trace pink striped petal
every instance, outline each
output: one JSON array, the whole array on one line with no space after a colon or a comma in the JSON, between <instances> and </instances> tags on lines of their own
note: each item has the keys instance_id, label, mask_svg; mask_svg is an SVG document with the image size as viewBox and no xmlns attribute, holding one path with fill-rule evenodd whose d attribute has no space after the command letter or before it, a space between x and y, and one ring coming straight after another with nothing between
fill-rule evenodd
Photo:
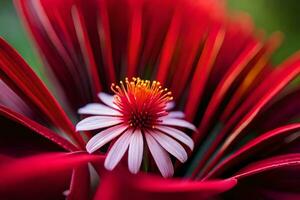
<instances>
[{"instance_id":1,"label":"pink striped petal","mask_svg":"<svg viewBox=\"0 0 300 200\"><path fill-rule=\"evenodd\" d=\"M173 137L186 145L187 145L192 151L194 147L194 143L193 141L188 135L181 131L177 129L171 127L163 126L157 126L156 128L161 131Z\"/></svg>"},{"instance_id":2,"label":"pink striped petal","mask_svg":"<svg viewBox=\"0 0 300 200\"><path fill-rule=\"evenodd\" d=\"M118 136L125 131L127 127L122 124L120 125L114 126L110 128L104 130L97 134L89 140L86 146L86 150L90 153L92 153L94 152L110 141Z\"/></svg>"},{"instance_id":3,"label":"pink striped petal","mask_svg":"<svg viewBox=\"0 0 300 200\"><path fill-rule=\"evenodd\" d=\"M182 127L190 129L194 131L196 131L196 127L191 123L187 121L181 119L171 118L164 117L160 118L162 120L161 124L164 125L168 125L173 126Z\"/></svg>"},{"instance_id":4,"label":"pink striped petal","mask_svg":"<svg viewBox=\"0 0 300 200\"><path fill-rule=\"evenodd\" d=\"M78 110L78 113L81 114L99 115L106 115L121 116L122 114L118 111L102 104L96 103L90 103L83 107Z\"/></svg>"},{"instance_id":5,"label":"pink striped petal","mask_svg":"<svg viewBox=\"0 0 300 200\"><path fill-rule=\"evenodd\" d=\"M143 137L141 132L138 128L133 134L131 137L131 139L128 154L128 166L130 171L135 174L136 173L139 171L142 161L143 155Z\"/></svg>"},{"instance_id":6,"label":"pink striped petal","mask_svg":"<svg viewBox=\"0 0 300 200\"><path fill-rule=\"evenodd\" d=\"M166 117L169 117L172 118L170 117L175 118L184 118L185 116L185 114L181 111L172 111L171 113L170 111Z\"/></svg>"},{"instance_id":7,"label":"pink striped petal","mask_svg":"<svg viewBox=\"0 0 300 200\"><path fill-rule=\"evenodd\" d=\"M182 163L186 161L188 156L185 150L177 141L170 137L160 132L149 132L163 148L175 157Z\"/></svg>"},{"instance_id":8,"label":"pink striped petal","mask_svg":"<svg viewBox=\"0 0 300 200\"><path fill-rule=\"evenodd\" d=\"M145 136L149 149L157 166L163 177L169 177L173 176L174 170L171 160L168 154L157 142L150 134L146 133Z\"/></svg>"},{"instance_id":9,"label":"pink striped petal","mask_svg":"<svg viewBox=\"0 0 300 200\"><path fill-rule=\"evenodd\" d=\"M112 102L114 102L114 96L112 95L110 95L106 93L100 92L98 95L99 98L102 102L111 107L114 108L118 109L118 106Z\"/></svg>"},{"instance_id":10,"label":"pink striped petal","mask_svg":"<svg viewBox=\"0 0 300 200\"><path fill-rule=\"evenodd\" d=\"M121 160L127 149L131 140L132 132L132 130L127 130L127 131L120 136L120 137L112 147L109 151L105 160L104 164L105 168L112 171L119 162Z\"/></svg>"},{"instance_id":11,"label":"pink striped petal","mask_svg":"<svg viewBox=\"0 0 300 200\"><path fill-rule=\"evenodd\" d=\"M89 117L82 120L76 125L76 131L85 131L98 129L107 127L119 124L123 121L119 118L115 117L101 116L91 116L93 117Z\"/></svg>"}]
</instances>

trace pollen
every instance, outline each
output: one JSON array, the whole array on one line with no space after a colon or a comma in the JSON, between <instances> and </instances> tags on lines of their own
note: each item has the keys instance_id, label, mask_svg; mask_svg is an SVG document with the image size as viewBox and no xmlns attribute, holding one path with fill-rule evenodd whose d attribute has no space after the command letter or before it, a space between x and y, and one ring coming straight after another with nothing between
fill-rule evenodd
<instances>
[{"instance_id":1,"label":"pollen","mask_svg":"<svg viewBox=\"0 0 300 200\"><path fill-rule=\"evenodd\" d=\"M173 100L172 93L168 89L161 86L160 82L156 81L145 80L138 78L133 77L132 79L125 78L125 80L118 83L120 84L112 84L111 87L112 91L115 93L114 98L114 102L120 110L123 115L123 120L127 122L129 126L131 126L135 128L146 129L152 128L159 122L158 118L167 115L166 107L167 103Z\"/></svg>"}]
</instances>

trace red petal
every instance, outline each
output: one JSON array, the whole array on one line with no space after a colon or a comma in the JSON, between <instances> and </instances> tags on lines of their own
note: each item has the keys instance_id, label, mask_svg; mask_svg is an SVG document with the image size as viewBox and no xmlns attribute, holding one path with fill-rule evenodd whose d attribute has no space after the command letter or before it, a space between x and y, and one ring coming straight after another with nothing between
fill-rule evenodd
<instances>
[{"instance_id":1,"label":"red petal","mask_svg":"<svg viewBox=\"0 0 300 200\"><path fill-rule=\"evenodd\" d=\"M108 12L108 9L106 1L98 1L99 6L99 10L98 35L100 39L103 54L104 68L106 65L106 69L108 73L108 78L107 82L111 83L116 81L115 69L113 57L112 41L111 34L111 30Z\"/></svg>"},{"instance_id":2,"label":"red petal","mask_svg":"<svg viewBox=\"0 0 300 200\"><path fill-rule=\"evenodd\" d=\"M83 63L84 57L81 52L80 45L77 39L76 33L71 13L71 9L74 2L70 1L64 2L52 0L51 1L43 0L36 1L28 0L15 1L15 4L24 20L25 24L35 41L43 57L46 61L44 66L49 66L48 70L52 72L63 90L75 112L80 106L91 101L91 98L90 81L87 70L88 66ZM91 14L96 10L95 6L88 6L92 9ZM69 89L73 87L73 91Z\"/></svg>"},{"instance_id":3,"label":"red petal","mask_svg":"<svg viewBox=\"0 0 300 200\"><path fill-rule=\"evenodd\" d=\"M181 20L182 20L179 12L175 11L174 15L173 15L171 23L164 42L161 52L159 64L156 79L162 83L163 84L165 84L167 77L168 73L167 73L170 66L172 57L175 50L176 44L178 37L180 28Z\"/></svg>"},{"instance_id":4,"label":"red petal","mask_svg":"<svg viewBox=\"0 0 300 200\"><path fill-rule=\"evenodd\" d=\"M16 122L30 129L34 132L41 135L42 136L60 146L68 151L74 151L78 150L78 148L62 137L55 133L51 130L39 124L20 114L14 112L0 105L0 115L1 115L15 121ZM18 137L14 139L18 140Z\"/></svg>"},{"instance_id":5,"label":"red petal","mask_svg":"<svg viewBox=\"0 0 300 200\"><path fill-rule=\"evenodd\" d=\"M213 169L204 179L206 179L219 176L225 171L229 168L234 166L234 164L242 163L243 160L247 159L251 156L260 154L259 151L262 152L266 153L267 152L270 145L276 145L276 142L280 141L281 143L283 139L284 139L300 130L300 124L292 124L282 127L276 129L261 135L258 137L252 140L243 146L237 151L235 152L224 160Z\"/></svg>"},{"instance_id":6,"label":"red petal","mask_svg":"<svg viewBox=\"0 0 300 200\"><path fill-rule=\"evenodd\" d=\"M4 163L0 165L0 194L7 192L8 190L13 191L17 191L19 183L25 187L28 181L33 181L38 179L41 177L48 177L55 176L55 174L78 167L89 162L100 160L104 161L104 156L98 155L91 155L80 153L45 153L34 156L18 159L12 162Z\"/></svg>"},{"instance_id":7,"label":"red petal","mask_svg":"<svg viewBox=\"0 0 300 200\"><path fill-rule=\"evenodd\" d=\"M265 80L256 91L260 94L251 94L251 97L245 101L243 105L236 112L231 119L227 122L225 126L211 145L209 149L206 153L200 164L198 165L198 169L202 169L208 158L211 158L212 153L214 152L216 148L222 140L231 129L236 122L237 124L230 134L226 139L222 145L211 160L207 167L206 172L212 168L221 159L225 152L232 143L235 142L238 137L241 133L253 120L262 109L292 80L300 73L300 62L298 52L285 62L282 67L280 67ZM247 112L243 117L242 112L247 111ZM250 108L250 102L254 104ZM248 107L250 110L243 110ZM261 97L258 101L257 97ZM275 82L278 84L273 84Z\"/></svg>"},{"instance_id":8,"label":"red petal","mask_svg":"<svg viewBox=\"0 0 300 200\"><path fill-rule=\"evenodd\" d=\"M197 110L195 108L199 106L199 103L204 89L212 67L214 63L214 61L219 51L223 41L225 32L224 33L224 29L220 27L215 27L209 35L205 43L204 49L198 62L191 82L191 86L187 105L185 109L186 116L189 120L193 119L195 114Z\"/></svg>"},{"instance_id":9,"label":"red petal","mask_svg":"<svg viewBox=\"0 0 300 200\"><path fill-rule=\"evenodd\" d=\"M90 67L89 72L90 77L91 75L91 85L94 89L94 97L97 98L97 94L102 90L100 83L100 79L98 75L98 71L96 62L93 53L90 39L89 38L86 26L82 14L78 8L75 5L72 9L72 13L74 24L81 49L83 55L85 59L86 65Z\"/></svg>"},{"instance_id":10,"label":"red petal","mask_svg":"<svg viewBox=\"0 0 300 200\"><path fill-rule=\"evenodd\" d=\"M141 6L142 2L134 1L139 3L135 4L132 4L132 8L133 10L131 16L130 28L128 50L128 64L127 75L128 77L132 77L137 76L137 66L139 59L139 54L141 50L142 32L142 4Z\"/></svg>"},{"instance_id":11,"label":"red petal","mask_svg":"<svg viewBox=\"0 0 300 200\"><path fill-rule=\"evenodd\" d=\"M200 139L207 130L208 127L207 127L214 114L224 97L224 96L229 89L233 82L238 76L246 66L249 61L256 55L262 46L259 42L255 41L252 41L245 49L240 55L235 62L229 69L222 80L221 80L214 93L206 110L200 125L199 126L199 133L194 135L194 139L196 142Z\"/></svg>"},{"instance_id":12,"label":"red petal","mask_svg":"<svg viewBox=\"0 0 300 200\"><path fill-rule=\"evenodd\" d=\"M74 132L74 126L58 103L48 90L46 87L33 71L14 49L7 44L4 40L0 38L0 69L1 73L0 75L9 86L11 86L14 91L19 94L19 96L25 99L32 104L37 106L58 128L60 128L76 140L84 147L84 142L80 136Z\"/></svg>"},{"instance_id":13,"label":"red petal","mask_svg":"<svg viewBox=\"0 0 300 200\"><path fill-rule=\"evenodd\" d=\"M294 154L289 154L285 155L277 156L267 159L253 163L246 167L241 170L235 175L232 177L239 179L256 174L265 172L266 171L275 169L280 168L295 166L300 166L300 153L296 153Z\"/></svg>"},{"instance_id":14,"label":"red petal","mask_svg":"<svg viewBox=\"0 0 300 200\"><path fill-rule=\"evenodd\" d=\"M95 199L115 199L113 200L122 199L145 199L143 200L152 199L162 200L167 199L193 199L196 197L201 199L210 198L230 189L235 186L237 180L232 179L209 181L200 182L200 181L195 182L195 181L171 179L166 179L159 177L154 177L150 175L141 175L135 176L126 174L128 173L114 171L101 179L101 183L96 194Z\"/></svg>"},{"instance_id":15,"label":"red petal","mask_svg":"<svg viewBox=\"0 0 300 200\"><path fill-rule=\"evenodd\" d=\"M71 184L67 198L69 200L74 200L72 199L81 200L85 200L90 199L90 194L91 190L90 185L90 176L89 169L87 164L82 165L74 169L72 175Z\"/></svg>"},{"instance_id":16,"label":"red petal","mask_svg":"<svg viewBox=\"0 0 300 200\"><path fill-rule=\"evenodd\" d=\"M264 93L262 97L243 118L239 122L230 135L219 149L213 160L211 161L210 166L214 166L224 153L227 149L236 139L239 135L252 121L256 116L269 101L275 96L292 80L300 73L300 61L296 53L290 60L286 61L285 66L280 68L274 74L274 78L269 81L273 81L269 85L269 89ZM228 130L226 126L219 135L221 137ZM278 84L272 84L274 80ZM230 125L230 122L225 126Z\"/></svg>"}]
</instances>

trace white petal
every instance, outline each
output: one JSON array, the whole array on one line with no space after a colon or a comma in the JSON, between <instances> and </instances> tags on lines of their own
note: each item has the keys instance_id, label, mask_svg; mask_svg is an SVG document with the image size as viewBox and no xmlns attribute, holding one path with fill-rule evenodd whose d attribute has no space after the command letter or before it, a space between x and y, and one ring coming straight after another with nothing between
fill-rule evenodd
<instances>
[{"instance_id":1,"label":"white petal","mask_svg":"<svg viewBox=\"0 0 300 200\"><path fill-rule=\"evenodd\" d=\"M127 127L122 124L120 125L114 126L104 130L100 132L91 138L88 142L86 146L86 150L90 153L92 153L100 148L107 143L113 139L118 136L125 131Z\"/></svg>"},{"instance_id":2,"label":"white petal","mask_svg":"<svg viewBox=\"0 0 300 200\"><path fill-rule=\"evenodd\" d=\"M119 124L119 123L123 122L123 120L117 117L99 116L91 116L93 117L89 117L82 120L76 125L76 131L85 131L98 129L107 127Z\"/></svg>"},{"instance_id":3,"label":"white petal","mask_svg":"<svg viewBox=\"0 0 300 200\"><path fill-rule=\"evenodd\" d=\"M157 126L156 128L161 131L167 134L168 134L178 140L186 145L187 145L192 151L194 147L194 143L193 141L188 135L181 131L177 129L171 127L163 126Z\"/></svg>"},{"instance_id":4,"label":"white petal","mask_svg":"<svg viewBox=\"0 0 300 200\"><path fill-rule=\"evenodd\" d=\"M107 115L122 116L122 114L118 111L102 104L98 103L90 103L83 107L78 110L78 113L81 114L99 115Z\"/></svg>"},{"instance_id":5,"label":"white petal","mask_svg":"<svg viewBox=\"0 0 300 200\"><path fill-rule=\"evenodd\" d=\"M136 173L139 171L142 161L143 155L143 137L141 131L137 129L132 135L131 138L128 154L128 166L130 171L135 174Z\"/></svg>"},{"instance_id":6,"label":"white petal","mask_svg":"<svg viewBox=\"0 0 300 200\"><path fill-rule=\"evenodd\" d=\"M162 120L161 124L164 125L168 125L173 126L182 127L190 129L194 131L196 131L196 127L191 123L187 121L181 119L173 118L161 117L163 118L159 118Z\"/></svg>"},{"instance_id":7,"label":"white petal","mask_svg":"<svg viewBox=\"0 0 300 200\"><path fill-rule=\"evenodd\" d=\"M186 152L184 148L178 142L172 138L160 132L149 132L163 148L175 157L182 163L186 161L188 157Z\"/></svg>"},{"instance_id":8,"label":"white petal","mask_svg":"<svg viewBox=\"0 0 300 200\"><path fill-rule=\"evenodd\" d=\"M173 101L169 102L166 104L166 110L170 110L174 108L175 106L175 102Z\"/></svg>"},{"instance_id":9,"label":"white petal","mask_svg":"<svg viewBox=\"0 0 300 200\"><path fill-rule=\"evenodd\" d=\"M130 142L132 133L132 129L125 131L115 143L109 151L105 160L104 164L105 168L112 171L122 158L126 151Z\"/></svg>"},{"instance_id":10,"label":"white petal","mask_svg":"<svg viewBox=\"0 0 300 200\"><path fill-rule=\"evenodd\" d=\"M170 177L173 175L174 171L174 169L170 158L168 154L156 141L150 134L146 133L145 135L147 143L147 144L155 162L157 166L163 177Z\"/></svg>"},{"instance_id":11,"label":"white petal","mask_svg":"<svg viewBox=\"0 0 300 200\"><path fill-rule=\"evenodd\" d=\"M111 107L114 108L118 109L118 107L114 102L113 104L114 100L114 96L112 95L110 95L106 93L100 92L98 95L99 98L102 102Z\"/></svg>"},{"instance_id":12,"label":"white petal","mask_svg":"<svg viewBox=\"0 0 300 200\"><path fill-rule=\"evenodd\" d=\"M181 111L171 111L173 112L169 112L167 116L164 117L177 118L184 118L185 116L185 114Z\"/></svg>"}]
</instances>

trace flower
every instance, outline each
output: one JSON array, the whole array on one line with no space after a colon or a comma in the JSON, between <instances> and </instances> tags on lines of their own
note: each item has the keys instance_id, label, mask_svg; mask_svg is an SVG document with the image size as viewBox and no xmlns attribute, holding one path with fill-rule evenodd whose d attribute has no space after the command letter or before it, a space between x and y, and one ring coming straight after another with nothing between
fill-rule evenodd
<instances>
[{"instance_id":1,"label":"flower","mask_svg":"<svg viewBox=\"0 0 300 200\"><path fill-rule=\"evenodd\" d=\"M299 198L299 169L300 163L299 120L299 85L292 82L300 74L300 55L296 53L278 66L273 67L270 57L280 44L281 35L276 33L267 39L254 28L249 18L241 13L235 18L227 14L223 3L218 1L168 0L96 0L92 1L76 0L17 0L16 6L43 58L49 81L49 88L45 85L13 48L0 38L0 121L1 125L0 144L0 197L6 199L63 199L64 195L71 199L205 199L254 199ZM128 173L127 164L120 160L125 152L114 151L115 141L90 154L86 151L86 145L91 143L98 134L93 131L76 132L74 123L78 130L87 118L80 122L79 113L97 115L98 108L106 105L98 103L98 93L103 103L112 105L101 109L101 114L109 110L110 114L123 116L118 121L104 120L93 128L102 126L107 133L113 127L130 123L138 130L157 130L157 123L166 121L163 115L145 122L139 111L136 121L126 113L130 107L136 109L124 96L124 91L134 94L137 103L150 96L142 90L133 93L126 84L126 77L140 77L144 80L155 80L171 90L177 113L172 118L181 123L172 124L172 140L179 142L174 151L169 149L171 154L186 146L183 138L178 139L174 134L180 124L193 123L198 129L193 134L181 126L182 137L193 139L194 151L180 150L183 156L178 161L184 161L186 151L188 158L184 164L171 159L172 165L160 165L155 157L169 148L163 146L161 138L152 140L156 146L143 158L150 170L134 174ZM142 151L137 148L130 150L129 135L123 132L118 139L125 138L129 147L129 158L131 150L138 156L133 159L128 159L130 171L136 173L140 166ZM160 110L167 115L166 108L170 95L162 90L165 107L156 102L152 107ZM113 86L114 97L105 95L110 92L111 84L125 79L125 85ZM157 169L165 176L170 176L174 164L174 174L172 178L162 178ZM144 81L146 91L153 93L147 87L148 81ZM138 85L137 79L130 80L134 86ZM104 169L108 161L111 171ZM182 111L186 121L179 119ZM109 162L120 163L115 168ZM103 127L106 123L113 123L108 128ZM169 166L164 172L161 166ZM169 159L168 155L157 157ZM171 134L161 134L163 138ZM101 147L98 140L95 145Z\"/></svg>"},{"instance_id":2,"label":"flower","mask_svg":"<svg viewBox=\"0 0 300 200\"><path fill-rule=\"evenodd\" d=\"M195 131L196 127L192 124L182 119L185 114L179 111L168 112L172 107L172 101L171 92L168 92L167 88L162 88L159 82L155 81L143 80L139 78L132 78L132 81L127 78L124 83L120 80L120 86L113 84L111 87L115 94L114 97L104 93L100 93L99 97L105 105L97 103L89 104L84 107L79 109L79 114L97 115L86 118L78 123L76 127L76 131L88 131L97 129L106 128L91 138L85 147L89 153L93 153L107 143L119 136L115 143L111 148L108 153L104 164L107 169L112 170L119 162L128 148L128 165L129 169L133 174L139 171L143 159L144 137L147 142L150 151L160 171L164 177L172 176L174 172L171 160L167 154L168 152L184 163L187 159L187 154L185 150L175 139L179 140L186 145L192 150L194 145L192 139L179 129L172 128L172 126L179 127L188 128Z\"/></svg>"}]
</instances>

